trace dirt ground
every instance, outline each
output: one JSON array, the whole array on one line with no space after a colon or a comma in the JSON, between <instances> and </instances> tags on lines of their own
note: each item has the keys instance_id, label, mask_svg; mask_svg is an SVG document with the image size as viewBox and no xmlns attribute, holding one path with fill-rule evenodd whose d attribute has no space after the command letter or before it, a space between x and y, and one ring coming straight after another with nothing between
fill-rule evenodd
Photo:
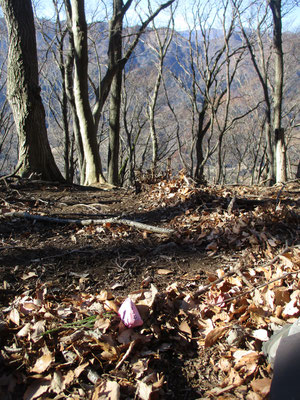
<instances>
[{"instance_id":1,"label":"dirt ground","mask_svg":"<svg viewBox=\"0 0 300 400\"><path fill-rule=\"evenodd\" d=\"M0 229L2 245L1 252L1 278L10 283L13 295L23 290L23 282L20 276L35 267L41 280L55 279L64 283L60 290L73 290L77 280L76 274L85 272L89 274L91 290L96 290L118 284L117 292L124 293L139 288L142 280L150 275L157 286L162 288L170 282L170 277L155 276L153 271L158 268L168 268L173 270L172 279L174 280L188 272L200 273L217 267L222 260L222 255L207 257L201 245L198 249L197 243L186 244L177 239L155 233L146 233L137 229L117 225L99 229L99 233L92 227L79 227L75 224L61 224L33 221L22 218L6 218L1 220ZM120 189L105 190L96 188L64 187L37 183L22 185L2 186L1 198L4 205L4 212L19 211L74 220L121 217L151 225L169 227L168 222L186 210L180 206L170 207L155 207L149 211L150 204L147 200L147 191L136 195L133 191Z\"/></svg>"},{"instance_id":2,"label":"dirt ground","mask_svg":"<svg viewBox=\"0 0 300 400\"><path fill-rule=\"evenodd\" d=\"M137 194L131 189L110 188L105 186L90 188L35 181L3 180L0 186L1 217L0 222L0 293L1 321L6 320L9 308L16 298L26 293L32 295L40 286L47 285L49 297L60 300L82 293L93 295L109 289L116 300L151 284L161 292L174 282L181 282L190 292L207 283L207 277L219 269L227 270L237 265L242 266L248 262L263 263L277 255L285 247L299 247L299 229L300 187L299 182L273 188L239 187L197 188L185 178L143 185L141 192ZM162 394L152 398L185 399L195 399L206 398L205 393L219 384L220 377L216 371L214 361L221 350L215 347L199 348L191 341L179 349L172 344L160 357L151 361L151 369L164 375L165 382ZM118 218L150 225L149 230L117 222L81 225L77 221ZM7 362L4 356L0 364L0 374L18 368L26 376L26 363L19 360L15 363ZM11 392L6 392L6 399L21 399L28 384L25 378L15 384ZM1 346L12 344L16 328L12 322L1 341ZM173 229L171 234L152 232L151 227ZM120 398L140 398L135 394L122 389ZM47 393L47 397L26 397L31 398L70 398ZM50 220L29 219L28 215L33 216L49 217ZM83 395L79 393L77 398L90 398ZM241 390L240 398L246 398ZM5 386L0 377L0 386Z\"/></svg>"}]
</instances>

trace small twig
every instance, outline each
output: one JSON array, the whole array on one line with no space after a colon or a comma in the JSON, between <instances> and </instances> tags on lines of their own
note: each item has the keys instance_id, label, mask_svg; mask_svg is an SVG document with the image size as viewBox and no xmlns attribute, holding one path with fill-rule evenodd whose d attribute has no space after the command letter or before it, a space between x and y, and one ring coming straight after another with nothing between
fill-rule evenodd
<instances>
[{"instance_id":1,"label":"small twig","mask_svg":"<svg viewBox=\"0 0 300 400\"><path fill-rule=\"evenodd\" d=\"M233 297L226 299L222 300L221 302L210 305L208 303L208 306L215 306L230 302L234 300L244 296L256 290L269 285L281 279L283 279L287 277L288 276L295 274L299 274L300 272L300 271L292 271L294 272L289 272L284 274L277 278L275 278L272 280L256 286Z\"/></svg>"},{"instance_id":2,"label":"small twig","mask_svg":"<svg viewBox=\"0 0 300 400\"><path fill-rule=\"evenodd\" d=\"M94 210L98 212L100 211L96 208L96 206L103 207L109 207L109 205L107 205L99 203L95 203L89 204L80 203L78 204L74 204L68 207L74 208L72 207L86 207Z\"/></svg>"},{"instance_id":3,"label":"small twig","mask_svg":"<svg viewBox=\"0 0 300 400\"><path fill-rule=\"evenodd\" d=\"M193 294L193 298L195 298L195 299L210 289L211 287L212 286L222 282L225 278L235 274L236 271L232 271L234 270L230 271L229 271L226 273L220 278L211 282L200 289Z\"/></svg>"},{"instance_id":4,"label":"small twig","mask_svg":"<svg viewBox=\"0 0 300 400\"><path fill-rule=\"evenodd\" d=\"M40 198L36 199L34 198L30 200L34 201L38 202L37 201L47 205L49 205L50 201L51 200L44 200Z\"/></svg>"},{"instance_id":5,"label":"small twig","mask_svg":"<svg viewBox=\"0 0 300 400\"><path fill-rule=\"evenodd\" d=\"M247 286L251 288L254 288L254 285L244 276L239 268L236 268L235 271L240 277Z\"/></svg>"}]
</instances>

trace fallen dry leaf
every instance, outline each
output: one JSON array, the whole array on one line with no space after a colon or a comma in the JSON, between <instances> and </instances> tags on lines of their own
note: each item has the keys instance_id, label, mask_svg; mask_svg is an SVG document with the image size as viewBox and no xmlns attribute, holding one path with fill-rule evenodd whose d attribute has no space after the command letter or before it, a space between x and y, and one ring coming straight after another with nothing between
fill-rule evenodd
<instances>
[{"instance_id":1,"label":"fallen dry leaf","mask_svg":"<svg viewBox=\"0 0 300 400\"><path fill-rule=\"evenodd\" d=\"M269 335L267 330L265 329L259 329L252 331L251 336L261 341L268 341L269 339Z\"/></svg>"},{"instance_id":2,"label":"fallen dry leaf","mask_svg":"<svg viewBox=\"0 0 300 400\"><path fill-rule=\"evenodd\" d=\"M42 320L38 321L33 325L31 329L32 331L31 339L33 342L37 342L42 339L42 335L45 331L46 320L45 322L45 320Z\"/></svg>"},{"instance_id":3,"label":"fallen dry leaf","mask_svg":"<svg viewBox=\"0 0 300 400\"><path fill-rule=\"evenodd\" d=\"M234 367L242 374L243 378L245 378L253 374L257 371L258 365L258 363L261 357L259 353L253 352L248 354L247 354L240 358L238 362L236 363Z\"/></svg>"},{"instance_id":4,"label":"fallen dry leaf","mask_svg":"<svg viewBox=\"0 0 300 400\"><path fill-rule=\"evenodd\" d=\"M60 371L54 371L53 376L51 382L50 391L55 393L58 394L64 391L66 387L66 382Z\"/></svg>"},{"instance_id":5,"label":"fallen dry leaf","mask_svg":"<svg viewBox=\"0 0 300 400\"><path fill-rule=\"evenodd\" d=\"M262 397L258 394L252 391L249 391L246 396L245 400L262 400Z\"/></svg>"},{"instance_id":6,"label":"fallen dry leaf","mask_svg":"<svg viewBox=\"0 0 300 400\"><path fill-rule=\"evenodd\" d=\"M32 277L36 277L38 276L36 272L34 271L32 271L26 274L23 274L21 278L23 279L21 280L26 280L32 278Z\"/></svg>"},{"instance_id":7,"label":"fallen dry leaf","mask_svg":"<svg viewBox=\"0 0 300 400\"><path fill-rule=\"evenodd\" d=\"M20 315L17 309L15 308L13 308L10 313L9 316L9 318L15 325L19 326L20 322Z\"/></svg>"},{"instance_id":8,"label":"fallen dry leaf","mask_svg":"<svg viewBox=\"0 0 300 400\"><path fill-rule=\"evenodd\" d=\"M228 392L235 388L235 385L229 385L225 387L216 387L211 390L210 390L207 392L206 393L213 396L219 396L224 393Z\"/></svg>"},{"instance_id":9,"label":"fallen dry leaf","mask_svg":"<svg viewBox=\"0 0 300 400\"><path fill-rule=\"evenodd\" d=\"M140 381L139 381L137 386L137 390L136 394L138 395L141 400L150 400L154 399L153 395L156 390L154 389L152 384L148 384L144 382Z\"/></svg>"},{"instance_id":10,"label":"fallen dry leaf","mask_svg":"<svg viewBox=\"0 0 300 400\"><path fill-rule=\"evenodd\" d=\"M272 380L268 378L265 378L261 379L253 380L251 383L251 387L255 393L256 393L265 398L269 395L270 391L271 385Z\"/></svg>"},{"instance_id":11,"label":"fallen dry leaf","mask_svg":"<svg viewBox=\"0 0 300 400\"><path fill-rule=\"evenodd\" d=\"M101 383L97 385L93 392L91 400L119 400L120 398L120 386L117 382L108 380Z\"/></svg>"},{"instance_id":12,"label":"fallen dry leaf","mask_svg":"<svg viewBox=\"0 0 300 400\"><path fill-rule=\"evenodd\" d=\"M222 384L222 386L224 385L229 386L227 385L236 387L240 386L244 383L246 376L240 376L239 372L232 368L229 372L228 376L227 376Z\"/></svg>"},{"instance_id":13,"label":"fallen dry leaf","mask_svg":"<svg viewBox=\"0 0 300 400\"><path fill-rule=\"evenodd\" d=\"M192 338L192 331L189 325L186 321L183 321L179 326L179 330L184 333L190 338Z\"/></svg>"},{"instance_id":14,"label":"fallen dry leaf","mask_svg":"<svg viewBox=\"0 0 300 400\"><path fill-rule=\"evenodd\" d=\"M45 354L44 355L37 359L35 364L31 370L31 372L39 373L43 373L44 372L48 369L51 364L53 360L53 357L51 353L50 352Z\"/></svg>"},{"instance_id":15,"label":"fallen dry leaf","mask_svg":"<svg viewBox=\"0 0 300 400\"><path fill-rule=\"evenodd\" d=\"M46 393L47 393L51 385L51 375L46 378L36 380L29 386L28 387L23 397L23 400L32 400L40 398Z\"/></svg>"},{"instance_id":16,"label":"fallen dry leaf","mask_svg":"<svg viewBox=\"0 0 300 400\"><path fill-rule=\"evenodd\" d=\"M74 371L75 377L78 378L81 374L82 372L86 370L89 365L89 362L86 362L86 363L79 365Z\"/></svg>"},{"instance_id":17,"label":"fallen dry leaf","mask_svg":"<svg viewBox=\"0 0 300 400\"><path fill-rule=\"evenodd\" d=\"M119 313L118 312L120 305L120 304L113 300L106 300L104 303L104 309L108 311L114 311L115 313Z\"/></svg>"},{"instance_id":18,"label":"fallen dry leaf","mask_svg":"<svg viewBox=\"0 0 300 400\"><path fill-rule=\"evenodd\" d=\"M17 336L20 337L24 337L28 336L28 335L30 331L31 324L30 323L26 323L20 330L19 332L18 330Z\"/></svg>"},{"instance_id":19,"label":"fallen dry leaf","mask_svg":"<svg viewBox=\"0 0 300 400\"><path fill-rule=\"evenodd\" d=\"M222 327L218 327L212 330L206 335L205 340L205 347L210 347L217 342L218 339L221 338L228 329L227 325Z\"/></svg>"},{"instance_id":20,"label":"fallen dry leaf","mask_svg":"<svg viewBox=\"0 0 300 400\"><path fill-rule=\"evenodd\" d=\"M168 275L173 274L173 271L172 270L164 269L159 269L156 271L158 275Z\"/></svg>"}]
</instances>

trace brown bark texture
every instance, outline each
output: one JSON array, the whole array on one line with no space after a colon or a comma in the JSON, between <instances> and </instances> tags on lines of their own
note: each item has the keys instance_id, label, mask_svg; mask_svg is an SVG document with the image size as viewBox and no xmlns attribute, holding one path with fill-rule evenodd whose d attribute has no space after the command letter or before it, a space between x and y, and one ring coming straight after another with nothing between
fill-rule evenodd
<instances>
[{"instance_id":1,"label":"brown bark texture","mask_svg":"<svg viewBox=\"0 0 300 400\"><path fill-rule=\"evenodd\" d=\"M1 0L1 4L7 26L9 43L9 47L7 71L7 95L13 114L19 140L19 154L18 163L15 173L23 177L37 176L42 179L54 181L62 181L63 177L55 163L48 140L45 119L45 113L41 98L38 77L38 67L36 41L33 12L30 0Z\"/></svg>"}]
</instances>

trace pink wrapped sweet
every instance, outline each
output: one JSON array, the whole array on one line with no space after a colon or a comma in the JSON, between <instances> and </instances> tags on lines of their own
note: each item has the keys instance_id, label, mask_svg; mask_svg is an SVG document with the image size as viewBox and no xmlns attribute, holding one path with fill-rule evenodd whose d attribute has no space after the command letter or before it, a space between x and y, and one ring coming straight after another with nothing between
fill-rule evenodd
<instances>
[{"instance_id":1,"label":"pink wrapped sweet","mask_svg":"<svg viewBox=\"0 0 300 400\"><path fill-rule=\"evenodd\" d=\"M131 328L140 326L144 323L138 311L136 306L129 297L122 304L119 309L118 313L122 321L126 327Z\"/></svg>"}]
</instances>

